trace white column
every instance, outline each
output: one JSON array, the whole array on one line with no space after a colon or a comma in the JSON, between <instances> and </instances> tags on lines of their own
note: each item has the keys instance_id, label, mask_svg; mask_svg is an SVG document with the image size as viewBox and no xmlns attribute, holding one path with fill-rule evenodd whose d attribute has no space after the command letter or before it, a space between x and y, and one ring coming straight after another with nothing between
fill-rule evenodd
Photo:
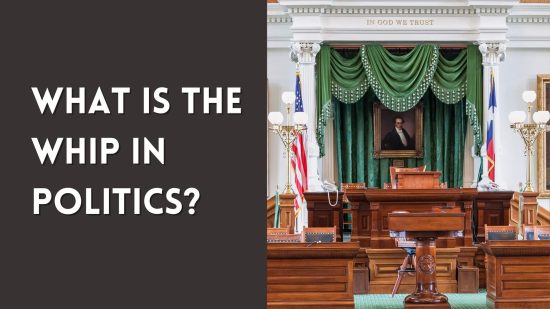
<instances>
[{"instance_id":1,"label":"white column","mask_svg":"<svg viewBox=\"0 0 550 309\"><path fill-rule=\"evenodd\" d=\"M493 140L495 152L495 183L502 189L507 189L507 184L501 171L504 169L501 158L503 149L502 145L501 122L501 113L503 101L499 96L499 64L504 61L506 46L503 42L479 42L479 49L483 57L483 113L484 117L483 130L483 146L481 150L483 169L482 178L478 186L481 190L486 189L491 186L491 182L488 177L488 165L486 144L487 140L488 116L489 111L488 107L491 88L491 73L494 77L494 81L495 93L497 105L494 111L493 126Z\"/></svg>"},{"instance_id":2,"label":"white column","mask_svg":"<svg viewBox=\"0 0 550 309\"><path fill-rule=\"evenodd\" d=\"M321 179L326 180L332 183L337 183L337 171L335 156L336 151L334 143L334 132L333 119L329 117L325 130L325 155L322 159L321 173Z\"/></svg>"},{"instance_id":3,"label":"white column","mask_svg":"<svg viewBox=\"0 0 550 309\"><path fill-rule=\"evenodd\" d=\"M320 44L312 42L294 42L291 47L292 58L296 60L299 66L300 76L301 80L302 98L304 106L304 110L308 115L308 130L307 135L308 143L307 148L308 158L307 162L308 166L308 191L323 191L318 171L319 149L316 138L316 128L317 114L316 91L315 68L316 55L320 49Z\"/></svg>"},{"instance_id":4,"label":"white column","mask_svg":"<svg viewBox=\"0 0 550 309\"><path fill-rule=\"evenodd\" d=\"M468 188L477 186L476 181L474 177L475 173L475 166L476 168L475 160L473 135L471 126L467 125L466 128L465 145L464 150L463 173L463 187L468 187ZM479 165L476 166L479 168Z\"/></svg>"}]
</instances>

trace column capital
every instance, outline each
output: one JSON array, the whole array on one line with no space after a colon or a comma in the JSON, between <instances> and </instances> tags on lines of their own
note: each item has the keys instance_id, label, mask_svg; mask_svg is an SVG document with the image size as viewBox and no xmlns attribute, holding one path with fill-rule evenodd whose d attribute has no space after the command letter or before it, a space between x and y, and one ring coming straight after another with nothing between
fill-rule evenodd
<instances>
[{"instance_id":1,"label":"column capital","mask_svg":"<svg viewBox=\"0 0 550 309\"><path fill-rule=\"evenodd\" d=\"M320 50L320 44L313 42L294 42L291 46L291 54L290 56L292 61L301 64L315 64L315 59L316 55Z\"/></svg>"},{"instance_id":2,"label":"column capital","mask_svg":"<svg viewBox=\"0 0 550 309\"><path fill-rule=\"evenodd\" d=\"M483 57L483 66L496 66L506 59L505 58L506 44L501 41L478 41L479 46L479 50Z\"/></svg>"}]
</instances>

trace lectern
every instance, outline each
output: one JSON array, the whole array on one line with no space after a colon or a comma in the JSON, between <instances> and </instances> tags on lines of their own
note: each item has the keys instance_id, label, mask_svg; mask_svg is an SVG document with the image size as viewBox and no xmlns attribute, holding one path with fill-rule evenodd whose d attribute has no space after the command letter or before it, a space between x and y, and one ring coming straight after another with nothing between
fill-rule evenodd
<instances>
[{"instance_id":1,"label":"lectern","mask_svg":"<svg viewBox=\"0 0 550 309\"><path fill-rule=\"evenodd\" d=\"M388 225L391 237L412 239L416 240L416 291L405 298L404 303L406 308L450 308L447 297L437 291L436 280L436 251L435 240L439 237L456 237L462 234L464 227L464 213L388 213Z\"/></svg>"},{"instance_id":2,"label":"lectern","mask_svg":"<svg viewBox=\"0 0 550 309\"><path fill-rule=\"evenodd\" d=\"M438 171L427 172L415 171L399 171L395 172L396 182L396 189L438 189L441 187L440 184L439 179L442 173Z\"/></svg>"}]
</instances>

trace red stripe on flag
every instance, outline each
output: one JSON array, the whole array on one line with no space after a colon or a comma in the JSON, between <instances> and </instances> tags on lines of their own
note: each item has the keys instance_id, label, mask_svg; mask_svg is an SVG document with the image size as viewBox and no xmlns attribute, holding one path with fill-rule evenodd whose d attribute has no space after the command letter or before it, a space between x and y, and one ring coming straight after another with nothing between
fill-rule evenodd
<instances>
[{"instance_id":1,"label":"red stripe on flag","mask_svg":"<svg viewBox=\"0 0 550 309\"><path fill-rule=\"evenodd\" d=\"M303 134L299 134L299 145L301 145L301 153L302 157L300 161L302 162L302 174L303 176L302 183L304 190L304 192L308 190L308 181L307 174L308 176L307 169L307 159Z\"/></svg>"},{"instance_id":2,"label":"red stripe on flag","mask_svg":"<svg viewBox=\"0 0 550 309\"><path fill-rule=\"evenodd\" d=\"M487 150L488 162L488 175L490 180L494 182L495 180L495 156L493 140L491 139L489 142Z\"/></svg>"},{"instance_id":3,"label":"red stripe on flag","mask_svg":"<svg viewBox=\"0 0 550 309\"><path fill-rule=\"evenodd\" d=\"M300 180L296 172L296 164L294 160L292 160L291 163L292 170L294 171L294 181L296 185L296 187L298 191L298 196L301 197L302 197L304 192L303 189L303 188L300 183Z\"/></svg>"}]
</instances>

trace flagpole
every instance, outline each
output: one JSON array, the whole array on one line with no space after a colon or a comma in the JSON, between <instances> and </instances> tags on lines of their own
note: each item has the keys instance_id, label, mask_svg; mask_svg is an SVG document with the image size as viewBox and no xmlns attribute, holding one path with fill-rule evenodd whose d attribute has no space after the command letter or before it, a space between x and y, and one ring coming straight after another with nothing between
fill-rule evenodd
<instances>
[{"instance_id":1,"label":"flagpole","mask_svg":"<svg viewBox=\"0 0 550 309\"><path fill-rule=\"evenodd\" d=\"M278 184L276 188L275 205L274 223L273 227L275 228L279 228L280 224L280 217L279 210L280 212L279 199L279 189Z\"/></svg>"}]
</instances>

